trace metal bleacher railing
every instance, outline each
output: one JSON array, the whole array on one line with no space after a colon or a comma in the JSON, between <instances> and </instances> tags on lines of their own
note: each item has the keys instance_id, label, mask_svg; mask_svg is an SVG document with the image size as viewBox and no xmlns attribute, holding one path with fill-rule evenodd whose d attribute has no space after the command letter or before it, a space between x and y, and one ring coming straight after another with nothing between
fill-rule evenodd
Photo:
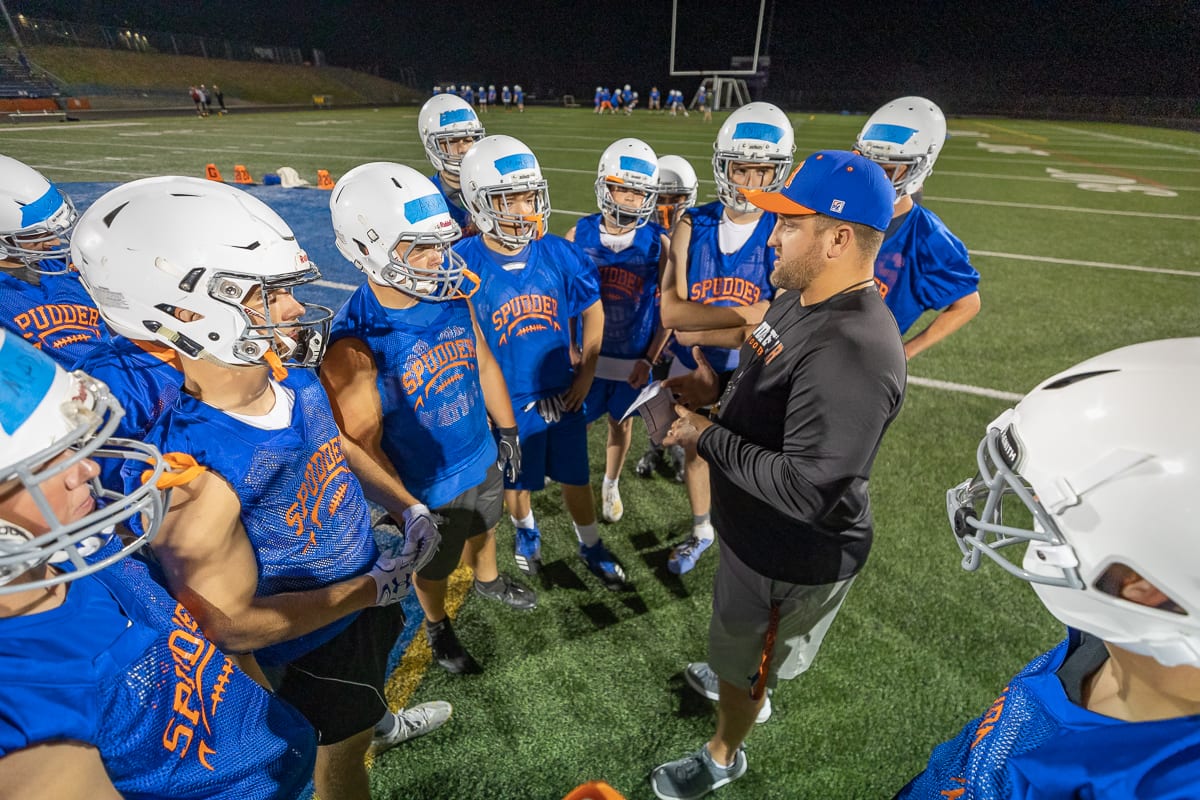
<instances>
[{"instance_id":1,"label":"metal bleacher railing","mask_svg":"<svg viewBox=\"0 0 1200 800\"><path fill-rule=\"evenodd\" d=\"M280 64L304 64L306 60L300 48L268 45L188 34L115 27L55 20L37 19L18 14L13 19L14 26L24 45L45 45L93 47L243 61L263 61ZM313 50L311 62L317 65L325 64L322 51Z\"/></svg>"}]
</instances>

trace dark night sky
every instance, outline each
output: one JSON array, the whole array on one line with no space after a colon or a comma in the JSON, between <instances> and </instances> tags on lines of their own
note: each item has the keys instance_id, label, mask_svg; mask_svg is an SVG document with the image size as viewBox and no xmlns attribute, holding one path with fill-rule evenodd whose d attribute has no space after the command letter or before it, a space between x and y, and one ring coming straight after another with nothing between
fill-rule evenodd
<instances>
[{"instance_id":1,"label":"dark night sky","mask_svg":"<svg viewBox=\"0 0 1200 800\"><path fill-rule=\"evenodd\" d=\"M896 93L1135 95L1186 97L1200 94L1200 3L1195 0L1144 0L1089 2L1053 2L1033 0L887 3L875 0L825 4L775 0L769 47L773 62L768 96L783 99L796 91L892 96ZM671 0L608 3L508 1L393 3L335 0L7 0L10 13L205 35L324 50L331 65L375 67L385 76L400 74L398 67L413 67L422 83L466 79L473 82L518 83L550 93L589 92L597 83L667 84ZM758 3L678 0L693 35L715 37L717 57L725 48L744 49L728 41L753 25L730 11L741 5L753 19ZM669 82L689 86L694 79Z\"/></svg>"}]
</instances>

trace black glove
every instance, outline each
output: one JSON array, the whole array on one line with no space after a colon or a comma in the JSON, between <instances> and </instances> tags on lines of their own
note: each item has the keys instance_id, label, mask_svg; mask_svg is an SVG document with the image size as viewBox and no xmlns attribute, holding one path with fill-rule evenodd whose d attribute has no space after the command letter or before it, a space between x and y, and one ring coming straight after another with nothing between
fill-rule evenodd
<instances>
[{"instance_id":1,"label":"black glove","mask_svg":"<svg viewBox=\"0 0 1200 800\"><path fill-rule=\"evenodd\" d=\"M501 470L504 477L511 483L515 483L519 476L521 468L521 449L517 427L496 428L499 435L497 468Z\"/></svg>"}]
</instances>

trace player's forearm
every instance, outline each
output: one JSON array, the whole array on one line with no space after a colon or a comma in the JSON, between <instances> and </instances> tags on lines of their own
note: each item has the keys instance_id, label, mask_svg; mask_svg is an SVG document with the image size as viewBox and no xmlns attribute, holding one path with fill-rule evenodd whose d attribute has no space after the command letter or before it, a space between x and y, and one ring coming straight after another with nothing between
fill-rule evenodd
<instances>
[{"instance_id":1,"label":"player's forearm","mask_svg":"<svg viewBox=\"0 0 1200 800\"><path fill-rule=\"evenodd\" d=\"M488 364L480 363L480 382L484 397L485 407L491 420L497 427L506 428L514 427L516 423L510 395L507 388L507 384L496 362L492 359Z\"/></svg>"},{"instance_id":2,"label":"player's forearm","mask_svg":"<svg viewBox=\"0 0 1200 800\"><path fill-rule=\"evenodd\" d=\"M651 341L648 349L645 355L646 360L653 364L658 361L662 354L673 333L673 330L660 325Z\"/></svg>"},{"instance_id":3,"label":"player's forearm","mask_svg":"<svg viewBox=\"0 0 1200 800\"><path fill-rule=\"evenodd\" d=\"M582 340L581 344L582 360L578 371L593 375L595 371L602 345L604 322L604 313L601 305L599 300L582 313Z\"/></svg>"},{"instance_id":4,"label":"player's forearm","mask_svg":"<svg viewBox=\"0 0 1200 800\"><path fill-rule=\"evenodd\" d=\"M707 305L674 297L670 297L664 292L661 311L663 325L676 331L699 331L739 327L748 323L744 315L739 313L737 307Z\"/></svg>"},{"instance_id":5,"label":"player's forearm","mask_svg":"<svg viewBox=\"0 0 1200 800\"><path fill-rule=\"evenodd\" d=\"M375 605L377 591L374 580L367 574L311 590L256 597L243 607L230 614L211 606L199 613L193 612L208 638L228 653L246 653L298 638L328 625L347 615Z\"/></svg>"},{"instance_id":6,"label":"player's forearm","mask_svg":"<svg viewBox=\"0 0 1200 800\"><path fill-rule=\"evenodd\" d=\"M954 302L935 317L933 321L923 330L904 343L906 357L910 359L948 337L976 316L980 308L980 293L976 292Z\"/></svg>"},{"instance_id":7,"label":"player's forearm","mask_svg":"<svg viewBox=\"0 0 1200 800\"><path fill-rule=\"evenodd\" d=\"M753 329L752 326L748 326L707 331L675 331L676 339L682 345L690 347L695 345L721 347L731 349L739 349Z\"/></svg>"}]
</instances>

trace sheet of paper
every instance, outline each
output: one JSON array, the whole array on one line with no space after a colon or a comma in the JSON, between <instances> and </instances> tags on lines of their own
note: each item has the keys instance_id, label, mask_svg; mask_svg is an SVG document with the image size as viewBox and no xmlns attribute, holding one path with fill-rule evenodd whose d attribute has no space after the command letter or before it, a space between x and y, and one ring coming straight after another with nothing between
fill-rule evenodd
<instances>
[{"instance_id":1,"label":"sheet of paper","mask_svg":"<svg viewBox=\"0 0 1200 800\"><path fill-rule=\"evenodd\" d=\"M660 444L677 416L674 410L674 401L670 391L663 388L660 382L655 381L645 386L634 402L623 416L622 421L635 412L639 412L646 425L649 437L656 444Z\"/></svg>"}]
</instances>

